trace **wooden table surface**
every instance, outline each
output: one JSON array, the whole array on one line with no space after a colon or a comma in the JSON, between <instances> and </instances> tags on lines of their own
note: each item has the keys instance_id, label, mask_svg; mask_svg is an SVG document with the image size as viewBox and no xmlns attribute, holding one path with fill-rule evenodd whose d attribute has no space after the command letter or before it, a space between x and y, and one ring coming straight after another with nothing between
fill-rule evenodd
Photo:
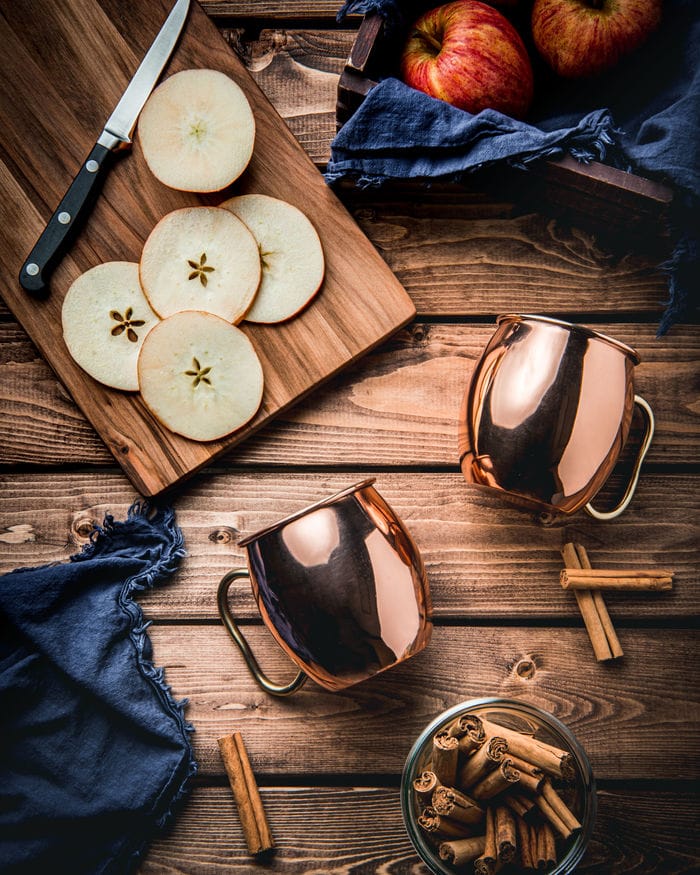
<instances>
[{"instance_id":1,"label":"wooden table surface","mask_svg":"<svg viewBox=\"0 0 700 875\"><path fill-rule=\"evenodd\" d=\"M568 724L589 754L598 785L599 813L581 873L698 872L697 812L698 742L697 574L700 414L697 325L677 325L662 340L654 337L668 286L657 266L668 254L668 241L657 229L633 235L588 224L489 185L427 192L407 184L373 192L341 191L345 205L416 303L418 317L411 325L238 448L198 474L171 497L189 554L170 584L142 598L156 657L177 698L187 697L199 772L189 798L169 833L153 842L140 872L426 873L402 826L398 789L402 765L416 735L438 712L465 699L487 696L516 697L543 707ZM429 649L390 672L345 692L330 694L311 684L288 700L272 699L257 688L217 617L215 592L222 573L244 563L239 540L267 524L368 476L404 520L423 553L432 590L435 630ZM500 312L532 312L584 322L635 346L641 355L635 385L656 412L657 430L634 501L621 519L603 524L580 513L555 523L466 486L459 471L456 449L457 413L467 380ZM122 518L137 494L7 309L0 310L0 570L65 559L80 548L107 511ZM208 0L203 5L320 170L334 132L337 82L360 19L336 25L334 0ZM606 600L626 655L614 663L597 664L573 597L559 587L560 548L567 540L581 541L598 567L672 567L676 576L672 593L608 596ZM248 855L215 740L237 729L245 739L278 847L270 861L256 866ZM232 588L232 604L265 668L276 678L291 677L291 668L259 620L246 582Z\"/></svg>"}]
</instances>

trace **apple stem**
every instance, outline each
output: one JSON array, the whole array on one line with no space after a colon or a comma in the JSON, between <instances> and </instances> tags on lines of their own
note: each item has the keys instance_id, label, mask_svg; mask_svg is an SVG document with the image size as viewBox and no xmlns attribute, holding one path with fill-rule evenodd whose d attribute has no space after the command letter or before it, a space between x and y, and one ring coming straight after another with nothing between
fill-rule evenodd
<instances>
[{"instance_id":1,"label":"apple stem","mask_svg":"<svg viewBox=\"0 0 700 875\"><path fill-rule=\"evenodd\" d=\"M432 47L439 53L442 48L441 42L426 31L418 28L416 30L416 35L423 39Z\"/></svg>"}]
</instances>

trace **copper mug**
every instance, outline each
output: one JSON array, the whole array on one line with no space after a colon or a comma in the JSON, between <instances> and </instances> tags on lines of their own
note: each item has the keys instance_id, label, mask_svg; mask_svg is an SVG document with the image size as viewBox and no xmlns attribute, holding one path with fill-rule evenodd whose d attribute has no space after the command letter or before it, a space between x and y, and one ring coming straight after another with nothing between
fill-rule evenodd
<instances>
[{"instance_id":1,"label":"copper mug","mask_svg":"<svg viewBox=\"0 0 700 875\"><path fill-rule=\"evenodd\" d=\"M647 402L634 392L633 370L640 360L634 348L586 327L546 317L527 315L503 315L498 318L496 330L475 368L463 401L459 425L459 450L462 472L469 483L495 488L514 501L544 512L570 514L582 507L597 519L611 519L621 514L631 501L654 430L654 416ZM590 504L611 473L627 439L635 406L641 410L645 420L645 430L631 477L621 501L610 511L599 511Z\"/></svg>"},{"instance_id":2,"label":"copper mug","mask_svg":"<svg viewBox=\"0 0 700 875\"><path fill-rule=\"evenodd\" d=\"M300 688L309 676L327 690L341 690L402 662L428 645L432 629L429 586L420 553L400 519L373 487L374 479L366 480L314 504L239 542L247 549L248 568L233 570L224 576L218 587L218 606L223 623L240 649L257 683L271 695L285 696ZM261 615L276 641L301 670L286 686L272 683L261 670L229 609L228 592L232 582L248 577Z\"/></svg>"}]
</instances>

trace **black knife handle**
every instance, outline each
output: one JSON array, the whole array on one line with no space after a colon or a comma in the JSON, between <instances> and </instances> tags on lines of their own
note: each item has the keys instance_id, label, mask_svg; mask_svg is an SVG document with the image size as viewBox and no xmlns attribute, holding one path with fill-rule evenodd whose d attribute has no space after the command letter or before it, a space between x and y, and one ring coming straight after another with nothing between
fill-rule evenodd
<instances>
[{"instance_id":1,"label":"black knife handle","mask_svg":"<svg viewBox=\"0 0 700 875\"><path fill-rule=\"evenodd\" d=\"M112 152L104 146L97 143L85 161L23 265L19 277L20 284L29 293L39 296L47 293L48 276L63 255L81 219L87 214L100 188Z\"/></svg>"}]
</instances>

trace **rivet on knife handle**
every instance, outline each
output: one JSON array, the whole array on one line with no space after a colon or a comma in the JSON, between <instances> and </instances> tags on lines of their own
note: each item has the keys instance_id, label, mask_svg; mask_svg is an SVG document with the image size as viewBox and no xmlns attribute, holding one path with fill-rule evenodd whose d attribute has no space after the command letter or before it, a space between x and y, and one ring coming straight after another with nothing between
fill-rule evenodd
<instances>
[{"instance_id":1,"label":"rivet on knife handle","mask_svg":"<svg viewBox=\"0 0 700 875\"><path fill-rule=\"evenodd\" d=\"M35 295L46 294L49 274L64 253L85 213L92 204L97 194L108 162L112 155L109 149L97 143L84 163L30 253L21 269L19 279L21 286L27 291Z\"/></svg>"}]
</instances>

